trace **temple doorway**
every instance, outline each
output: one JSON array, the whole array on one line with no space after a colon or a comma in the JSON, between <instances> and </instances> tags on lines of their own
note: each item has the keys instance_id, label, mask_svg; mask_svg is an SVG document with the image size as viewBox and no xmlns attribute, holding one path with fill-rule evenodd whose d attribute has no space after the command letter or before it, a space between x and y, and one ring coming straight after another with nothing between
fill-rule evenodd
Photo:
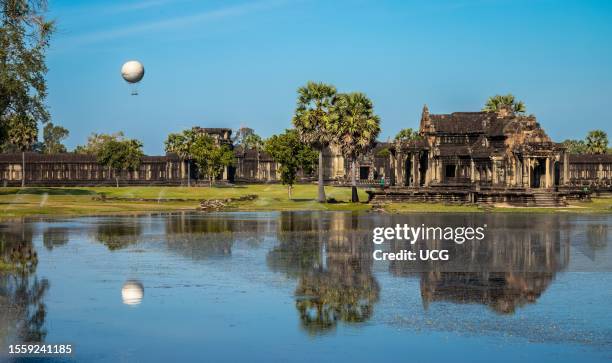
<instances>
[{"instance_id":1,"label":"temple doorway","mask_svg":"<svg viewBox=\"0 0 612 363\"><path fill-rule=\"evenodd\" d=\"M426 175L428 167L428 152L424 152L420 154L419 163L419 184L420 186L424 186L426 182Z\"/></svg>"},{"instance_id":2,"label":"temple doorway","mask_svg":"<svg viewBox=\"0 0 612 363\"><path fill-rule=\"evenodd\" d=\"M533 167L531 182L530 184L531 188L539 188L544 187L545 176L546 172L546 160L543 158L537 158Z\"/></svg>"},{"instance_id":3,"label":"temple doorway","mask_svg":"<svg viewBox=\"0 0 612 363\"><path fill-rule=\"evenodd\" d=\"M554 186L559 186L560 182L560 166L559 162L555 161L554 164L554 174L553 172L554 178Z\"/></svg>"},{"instance_id":4,"label":"temple doorway","mask_svg":"<svg viewBox=\"0 0 612 363\"><path fill-rule=\"evenodd\" d=\"M413 184L412 175L412 163L411 158L409 155L406 159L405 164L405 171L404 186L410 186Z\"/></svg>"},{"instance_id":5,"label":"temple doorway","mask_svg":"<svg viewBox=\"0 0 612 363\"><path fill-rule=\"evenodd\" d=\"M359 169L359 179L362 180L368 180L369 178L369 167L365 166L361 166Z\"/></svg>"}]
</instances>

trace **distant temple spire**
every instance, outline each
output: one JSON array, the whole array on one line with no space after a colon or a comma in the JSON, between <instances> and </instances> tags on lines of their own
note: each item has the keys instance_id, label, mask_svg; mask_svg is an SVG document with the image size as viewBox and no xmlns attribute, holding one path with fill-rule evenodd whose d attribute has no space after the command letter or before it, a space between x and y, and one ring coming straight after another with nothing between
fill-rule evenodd
<instances>
[{"instance_id":1,"label":"distant temple spire","mask_svg":"<svg viewBox=\"0 0 612 363\"><path fill-rule=\"evenodd\" d=\"M424 104L420 123L420 131L422 132L429 129L431 126L431 122L429 110L427 104Z\"/></svg>"}]
</instances>

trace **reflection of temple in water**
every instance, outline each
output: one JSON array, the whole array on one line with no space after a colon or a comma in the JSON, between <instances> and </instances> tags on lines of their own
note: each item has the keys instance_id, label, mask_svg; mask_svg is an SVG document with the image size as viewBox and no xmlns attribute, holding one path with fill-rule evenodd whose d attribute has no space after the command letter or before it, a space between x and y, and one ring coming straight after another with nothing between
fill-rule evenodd
<instances>
[{"instance_id":1,"label":"reflection of temple in water","mask_svg":"<svg viewBox=\"0 0 612 363\"><path fill-rule=\"evenodd\" d=\"M372 246L355 216L345 213L327 213L324 218L318 214L282 213L280 217L277 236L280 244L268 253L268 264L274 271L282 271L299 280L295 291L296 297L296 308L299 314L302 328L312 334L323 333L334 329L339 321L350 323L367 321L372 315L374 305L378 300L380 288L372 273Z\"/></svg>"},{"instance_id":2,"label":"reflection of temple in water","mask_svg":"<svg viewBox=\"0 0 612 363\"><path fill-rule=\"evenodd\" d=\"M559 217L541 216L525 216L521 217L498 214L487 216L487 224L505 232L497 233L493 230L489 230L484 240L466 242L461 245L445 241L428 241L422 244L391 243L392 251L445 248L449 250L450 261L418 261L408 262L392 261L389 266L392 273L397 276L420 276L421 293L423 304L426 308L432 303L442 301L458 303L475 303L487 305L499 313L513 313L517 308L536 301L553 281L557 272L564 269L569 264L570 244L569 232L562 225Z\"/></svg>"}]
</instances>

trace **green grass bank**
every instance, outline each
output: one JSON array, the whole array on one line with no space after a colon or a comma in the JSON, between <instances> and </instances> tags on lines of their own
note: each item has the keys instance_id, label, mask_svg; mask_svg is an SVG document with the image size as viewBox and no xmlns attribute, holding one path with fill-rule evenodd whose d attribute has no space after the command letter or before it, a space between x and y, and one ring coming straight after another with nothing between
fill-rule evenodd
<instances>
[{"instance_id":1,"label":"green grass bank","mask_svg":"<svg viewBox=\"0 0 612 363\"><path fill-rule=\"evenodd\" d=\"M259 197L252 201L230 203L228 210L248 211L332 210L364 211L372 210L372 205L365 203L350 203L350 188L327 186L326 191L327 197L335 199L338 203L317 203L315 199L317 192L316 185L298 185L294 187L291 200L288 196L286 187L278 184L246 185L227 187L159 187L155 186L143 187L93 187L47 188L32 187L20 188L0 188L0 219L33 216L58 216L112 214L188 210L195 210L202 199L217 199L236 198L247 195L255 194ZM377 209L392 213L455 212L518 212L549 213L561 212L582 213L612 213L612 198L599 198L589 202L577 202L562 208L501 208L485 209L469 205L450 205L430 203L399 203L384 205ZM360 190L360 199L365 202L368 198L364 190Z\"/></svg>"}]
</instances>

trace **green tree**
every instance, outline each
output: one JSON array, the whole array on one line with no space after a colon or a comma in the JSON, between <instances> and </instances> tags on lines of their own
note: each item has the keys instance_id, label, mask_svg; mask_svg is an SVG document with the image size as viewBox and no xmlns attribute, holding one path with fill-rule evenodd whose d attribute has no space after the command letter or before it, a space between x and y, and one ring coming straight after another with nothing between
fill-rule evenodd
<instances>
[{"instance_id":1,"label":"green tree","mask_svg":"<svg viewBox=\"0 0 612 363\"><path fill-rule=\"evenodd\" d=\"M301 168L306 173L312 172L317 161L317 153L312 147L302 142L296 130L287 130L282 134L273 136L265 141L264 149L271 157L274 161L280 164L281 180L282 184L288 186L288 196L290 200L292 188L296 181L298 172Z\"/></svg>"},{"instance_id":2,"label":"green tree","mask_svg":"<svg viewBox=\"0 0 612 363\"><path fill-rule=\"evenodd\" d=\"M583 154L587 152L587 148L586 144L583 140L579 140L567 139L562 142L563 145L566 149L568 153L573 154Z\"/></svg>"},{"instance_id":3,"label":"green tree","mask_svg":"<svg viewBox=\"0 0 612 363\"><path fill-rule=\"evenodd\" d=\"M608 149L608 137L606 133L602 130L593 130L588 133L586 140L586 148L588 153L595 154L605 154Z\"/></svg>"},{"instance_id":4,"label":"green tree","mask_svg":"<svg viewBox=\"0 0 612 363\"><path fill-rule=\"evenodd\" d=\"M143 155L141 142L134 139L126 139L121 141L113 140L104 143L97 154L97 161L115 172L116 187L119 187L119 179L121 171L125 170L130 171L137 170L140 165Z\"/></svg>"},{"instance_id":5,"label":"green tree","mask_svg":"<svg viewBox=\"0 0 612 363\"><path fill-rule=\"evenodd\" d=\"M365 94L357 92L356 93L338 94L334 101L334 110L337 116L337 121L331 124L335 139L344 157L351 161L351 172L352 202L359 202L357 190L356 171L356 160L373 146L380 131L380 118L374 114L373 103Z\"/></svg>"},{"instance_id":6,"label":"green tree","mask_svg":"<svg viewBox=\"0 0 612 363\"><path fill-rule=\"evenodd\" d=\"M65 128L60 126L56 126L50 122L45 125L43 132L43 152L47 154L64 153L66 152L66 147L62 144L62 140L68 137L69 131Z\"/></svg>"},{"instance_id":7,"label":"green tree","mask_svg":"<svg viewBox=\"0 0 612 363\"><path fill-rule=\"evenodd\" d=\"M111 141L121 141L125 140L124 133L120 131L112 134L96 133L92 133L88 138L87 145L80 145L75 148L74 153L80 154L97 155L105 144Z\"/></svg>"},{"instance_id":8,"label":"green tree","mask_svg":"<svg viewBox=\"0 0 612 363\"><path fill-rule=\"evenodd\" d=\"M169 134L165 143L165 151L171 153L176 153L183 162L187 161L187 184L190 188L191 172L191 160L193 159L192 152L192 146L198 134L192 129L188 130L184 130L180 133L173 133Z\"/></svg>"},{"instance_id":9,"label":"green tree","mask_svg":"<svg viewBox=\"0 0 612 363\"><path fill-rule=\"evenodd\" d=\"M418 131L414 130L411 128L406 128L399 131L393 139L397 142L408 142L418 140L420 139L420 135L419 135Z\"/></svg>"},{"instance_id":10,"label":"green tree","mask_svg":"<svg viewBox=\"0 0 612 363\"><path fill-rule=\"evenodd\" d=\"M308 82L306 85L298 89L298 97L296 110L292 121L300 136L300 139L311 146L319 152L318 173L318 202L325 202L323 150L332 141L333 135L331 130L331 126L335 117L333 110L333 101L336 95L336 89L334 86L322 83Z\"/></svg>"},{"instance_id":11,"label":"green tree","mask_svg":"<svg viewBox=\"0 0 612 363\"><path fill-rule=\"evenodd\" d=\"M26 129L31 129L31 125L36 126L38 122L47 122L50 117L44 102L47 94L47 89L45 77L47 70L45 62L45 55L54 26L52 22L45 20L43 15L46 10L46 1L24 0L0 1L0 125L2 137L8 137L11 132L10 128L16 124L27 125ZM32 133L28 131L29 135L23 135L27 140ZM17 131L12 131L13 138Z\"/></svg>"},{"instance_id":12,"label":"green tree","mask_svg":"<svg viewBox=\"0 0 612 363\"><path fill-rule=\"evenodd\" d=\"M385 148L382 148L376 152L376 156L378 157L387 158L391 155L391 152L389 148L387 147L383 147Z\"/></svg>"},{"instance_id":13,"label":"green tree","mask_svg":"<svg viewBox=\"0 0 612 363\"><path fill-rule=\"evenodd\" d=\"M256 134L250 134L244 138L242 145L243 145L245 149L254 149L259 151L263 147L264 143L263 139L258 135Z\"/></svg>"},{"instance_id":14,"label":"green tree","mask_svg":"<svg viewBox=\"0 0 612 363\"><path fill-rule=\"evenodd\" d=\"M484 107L481 111L492 112L498 112L505 108L509 111L515 113L525 113L526 109L525 105L523 101L516 101L515 96L510 93L506 95L497 95L490 97L486 102Z\"/></svg>"},{"instance_id":15,"label":"green tree","mask_svg":"<svg viewBox=\"0 0 612 363\"><path fill-rule=\"evenodd\" d=\"M232 150L226 145L220 145L211 137L205 134L198 134L192 144L190 153L199 169L199 170L205 174L209 181L209 187L212 187L214 180L222 173L223 169L233 164L234 160L234 155Z\"/></svg>"},{"instance_id":16,"label":"green tree","mask_svg":"<svg viewBox=\"0 0 612 363\"><path fill-rule=\"evenodd\" d=\"M241 146L245 149L255 149L260 150L263 146L263 141L261 137L255 133L254 129L247 127L241 127L236 131L236 135L233 139L233 144Z\"/></svg>"},{"instance_id":17,"label":"green tree","mask_svg":"<svg viewBox=\"0 0 612 363\"><path fill-rule=\"evenodd\" d=\"M38 132L36 121L31 117L27 115L15 115L9 120L8 127L8 135L9 143L20 149L22 156L22 173L21 171L22 181L21 186L25 188L25 151L29 150L37 140Z\"/></svg>"}]
</instances>

